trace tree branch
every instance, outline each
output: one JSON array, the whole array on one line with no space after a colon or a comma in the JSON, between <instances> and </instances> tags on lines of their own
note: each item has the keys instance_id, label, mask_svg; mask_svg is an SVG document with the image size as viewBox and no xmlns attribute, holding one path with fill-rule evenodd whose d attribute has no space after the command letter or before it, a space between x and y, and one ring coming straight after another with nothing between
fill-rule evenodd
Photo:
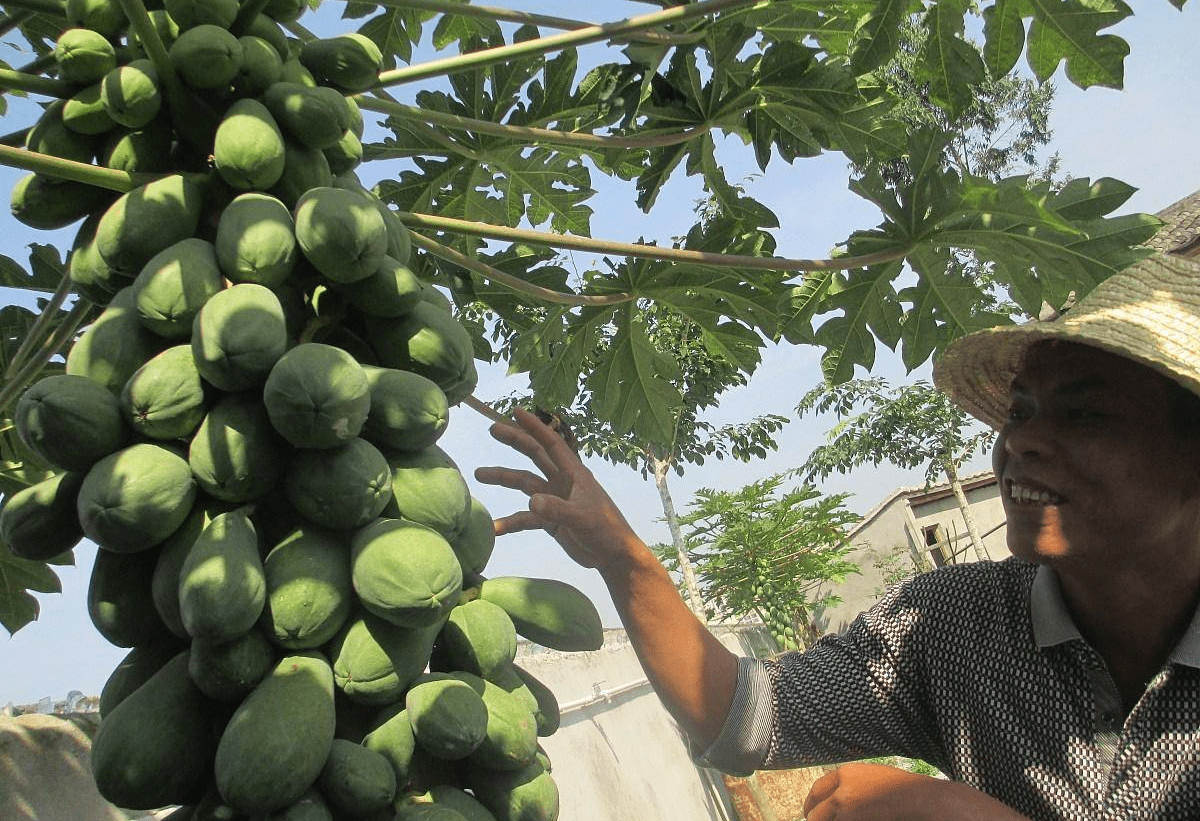
<instances>
[{"instance_id":1,"label":"tree branch","mask_svg":"<svg viewBox=\"0 0 1200 821\"><path fill-rule=\"evenodd\" d=\"M0 164L47 175L60 179L73 181L124 193L155 179L161 178L164 174L135 173L100 167L0 144Z\"/></svg>"},{"instance_id":2,"label":"tree branch","mask_svg":"<svg viewBox=\"0 0 1200 821\"><path fill-rule=\"evenodd\" d=\"M503 285L516 292L521 293L541 301L570 306L600 306L620 304L632 301L636 298L628 294L618 294L595 296L568 294L534 285L419 234L411 233L413 244L425 251Z\"/></svg>"},{"instance_id":3,"label":"tree branch","mask_svg":"<svg viewBox=\"0 0 1200 821\"><path fill-rule=\"evenodd\" d=\"M499 240L527 242L545 246L668 261L686 262L711 266L759 270L804 272L855 269L904 259L908 249L898 249L857 256L818 260L719 254L635 243L627 243L506 227L398 210L397 214L408 227L428 228Z\"/></svg>"},{"instance_id":4,"label":"tree branch","mask_svg":"<svg viewBox=\"0 0 1200 821\"><path fill-rule=\"evenodd\" d=\"M0 89L27 92L60 99L69 98L79 89L72 84L12 69L0 67Z\"/></svg>"}]
</instances>

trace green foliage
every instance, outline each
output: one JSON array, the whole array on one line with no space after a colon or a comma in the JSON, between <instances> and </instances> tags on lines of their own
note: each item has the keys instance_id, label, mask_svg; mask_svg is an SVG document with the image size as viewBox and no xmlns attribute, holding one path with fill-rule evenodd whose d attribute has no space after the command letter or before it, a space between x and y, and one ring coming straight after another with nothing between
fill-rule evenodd
<instances>
[{"instance_id":1,"label":"green foliage","mask_svg":"<svg viewBox=\"0 0 1200 821\"><path fill-rule=\"evenodd\" d=\"M845 543L846 531L860 518L844 506L846 494L823 496L810 485L785 489L786 474L777 474L734 491L700 489L679 524L686 529L685 544L710 611L707 617L739 618L755 612L770 629L783 650L802 646L812 629L811 622L815 610L838 602L835 595L817 592L827 582L839 582L859 569L845 558L851 547ZM656 546L656 550L669 570L677 566L672 546Z\"/></svg>"},{"instance_id":2,"label":"green foliage","mask_svg":"<svg viewBox=\"0 0 1200 821\"><path fill-rule=\"evenodd\" d=\"M889 386L882 378L875 377L838 384L823 383L808 391L796 408L797 414L833 412L839 421L830 432L827 443L816 448L798 471L807 479L824 478L834 472L845 473L866 463L876 466L886 461L907 469L925 467L927 483L937 481L950 460L957 466L991 442L994 433L980 429L967 413L953 404L947 397L924 381L898 387Z\"/></svg>"}]
</instances>

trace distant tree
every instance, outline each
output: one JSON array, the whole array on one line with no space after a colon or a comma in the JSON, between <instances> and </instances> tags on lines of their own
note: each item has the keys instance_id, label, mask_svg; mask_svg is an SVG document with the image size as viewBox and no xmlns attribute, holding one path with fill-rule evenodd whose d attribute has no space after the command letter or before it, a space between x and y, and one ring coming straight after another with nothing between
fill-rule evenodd
<instances>
[{"instance_id":1,"label":"distant tree","mask_svg":"<svg viewBox=\"0 0 1200 821\"><path fill-rule=\"evenodd\" d=\"M883 378L857 379L837 385L822 383L809 391L796 408L797 414L834 412L839 422L829 433L827 443L816 448L799 470L806 480L823 479L835 472L846 473L865 464L878 465L886 461L903 468L924 468L927 483L932 483L944 475L955 496L976 556L981 560L989 558L958 476L958 466L993 441L993 431L983 429L964 411L955 405L942 393L922 380L898 388L889 386Z\"/></svg>"},{"instance_id":2,"label":"distant tree","mask_svg":"<svg viewBox=\"0 0 1200 821\"><path fill-rule=\"evenodd\" d=\"M851 547L845 543L848 528L860 518L844 506L847 494L823 496L810 484L784 491L784 483L790 474L777 474L734 491L700 489L679 524L688 529L684 537L688 558L693 563L708 610L708 618L740 618L754 612L767 626L781 649L801 649L819 632L812 621L816 610L841 601L829 592L817 593L821 585L860 572L856 565L845 558ZM669 569L674 558L668 546L657 546Z\"/></svg>"}]
</instances>

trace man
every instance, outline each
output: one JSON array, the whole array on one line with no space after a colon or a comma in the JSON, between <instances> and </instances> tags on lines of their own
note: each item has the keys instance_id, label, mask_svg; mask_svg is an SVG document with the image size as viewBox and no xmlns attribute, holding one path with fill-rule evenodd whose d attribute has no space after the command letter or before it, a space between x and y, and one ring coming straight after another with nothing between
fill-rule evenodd
<instances>
[{"instance_id":1,"label":"man","mask_svg":"<svg viewBox=\"0 0 1200 821\"><path fill-rule=\"evenodd\" d=\"M923 758L949 774L948 782L863 763L842 767L816 782L805 805L810 821L886 819L1197 819L1200 810L1200 499L1200 265L1160 255L1113 276L1057 320L979 332L954 343L935 366L935 384L999 433L992 459L1008 520L1009 561L953 566L918 577L887 596L841 635L825 637L808 650L763 662L733 657L690 613L663 569L573 452L528 413L493 429L493 436L529 457L539 472L481 467L478 479L527 493L529 509L496 521L497 534L545 527L577 562L601 572L651 683L705 761L730 772L897 755Z\"/></svg>"}]
</instances>

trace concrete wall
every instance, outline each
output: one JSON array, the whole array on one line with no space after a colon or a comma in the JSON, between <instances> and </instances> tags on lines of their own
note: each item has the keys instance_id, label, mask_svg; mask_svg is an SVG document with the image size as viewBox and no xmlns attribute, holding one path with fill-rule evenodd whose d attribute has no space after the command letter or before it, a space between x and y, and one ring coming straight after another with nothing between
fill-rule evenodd
<instances>
[{"instance_id":1,"label":"concrete wall","mask_svg":"<svg viewBox=\"0 0 1200 821\"><path fill-rule=\"evenodd\" d=\"M997 483L992 482L966 491L967 499L989 557L996 562L1011 555L1006 543L1006 530L1002 525L1005 517ZM914 501L913 512L919 526L923 528L933 524L941 524L949 537L962 536L954 545L955 551L961 553L959 561L973 561L975 557L969 543L966 527L954 497L948 495L926 502Z\"/></svg>"},{"instance_id":2,"label":"concrete wall","mask_svg":"<svg viewBox=\"0 0 1200 821\"><path fill-rule=\"evenodd\" d=\"M720 821L735 818L720 774L693 765L684 738L652 690L623 630L606 630L604 646L596 652L561 654L523 643L516 662L550 687L557 695L563 714L560 730L543 741L562 800L560 818L569 821ZM740 655L749 655L761 628L716 628L715 632L725 645Z\"/></svg>"}]
</instances>

